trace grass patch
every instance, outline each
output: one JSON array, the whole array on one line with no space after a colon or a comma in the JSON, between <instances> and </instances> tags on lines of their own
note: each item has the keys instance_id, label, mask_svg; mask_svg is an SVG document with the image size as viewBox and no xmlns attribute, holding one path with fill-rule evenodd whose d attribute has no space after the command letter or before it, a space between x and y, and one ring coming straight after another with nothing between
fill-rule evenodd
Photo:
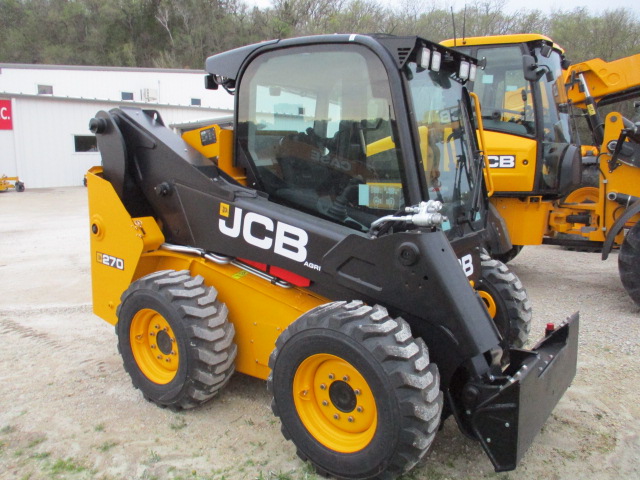
<instances>
[{"instance_id":1,"label":"grass patch","mask_svg":"<svg viewBox=\"0 0 640 480\"><path fill-rule=\"evenodd\" d=\"M108 451L119 444L118 442L112 441L106 441L96 447L99 451L103 452L107 452Z\"/></svg>"},{"instance_id":2,"label":"grass patch","mask_svg":"<svg viewBox=\"0 0 640 480\"><path fill-rule=\"evenodd\" d=\"M45 441L46 440L46 436L42 436L44 437L39 437L29 442L29 443L27 446L27 448L33 448L39 445Z\"/></svg>"},{"instance_id":3,"label":"grass patch","mask_svg":"<svg viewBox=\"0 0 640 480\"><path fill-rule=\"evenodd\" d=\"M50 452L38 452L31 455L30 458L38 460L44 460L49 458L51 454Z\"/></svg>"},{"instance_id":4,"label":"grass patch","mask_svg":"<svg viewBox=\"0 0 640 480\"><path fill-rule=\"evenodd\" d=\"M178 417L174 422L170 424L170 428L175 431L179 431L187 426L186 420L182 417Z\"/></svg>"},{"instance_id":5,"label":"grass patch","mask_svg":"<svg viewBox=\"0 0 640 480\"><path fill-rule=\"evenodd\" d=\"M11 425L6 425L0 429L0 434L7 434L14 433L16 430L17 429L13 426Z\"/></svg>"},{"instance_id":6,"label":"grass patch","mask_svg":"<svg viewBox=\"0 0 640 480\"><path fill-rule=\"evenodd\" d=\"M65 459L59 459L54 462L50 467L50 472L55 475L55 474L66 473L77 473L82 472L87 470L87 467L86 467L72 458Z\"/></svg>"},{"instance_id":7,"label":"grass patch","mask_svg":"<svg viewBox=\"0 0 640 480\"><path fill-rule=\"evenodd\" d=\"M147 462L149 465L158 463L161 459L160 455L155 451L150 449L149 458Z\"/></svg>"}]
</instances>

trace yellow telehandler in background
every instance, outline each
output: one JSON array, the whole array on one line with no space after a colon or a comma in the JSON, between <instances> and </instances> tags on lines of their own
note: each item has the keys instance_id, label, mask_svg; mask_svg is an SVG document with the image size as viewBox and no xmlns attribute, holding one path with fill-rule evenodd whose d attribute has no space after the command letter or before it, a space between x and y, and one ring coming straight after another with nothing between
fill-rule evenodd
<instances>
[{"instance_id":1,"label":"yellow telehandler in background","mask_svg":"<svg viewBox=\"0 0 640 480\"><path fill-rule=\"evenodd\" d=\"M562 49L547 37L535 33L446 40L442 43L476 57L484 64L471 88L480 97L488 158L491 166L494 190L491 202L505 221L513 247L508 252L493 252L496 257L506 262L515 256L524 245L552 244L601 250L603 259L607 258L613 247L620 247L618 266L622 284L633 300L640 305L640 205L640 124L626 118L620 112L611 112L602 120L599 109L612 102L633 98L640 89L640 54L608 63L596 58L570 67ZM576 121L579 116L586 116L591 133L590 146L582 147L578 138ZM585 111L576 117L571 110L576 107Z\"/></svg>"}]
</instances>

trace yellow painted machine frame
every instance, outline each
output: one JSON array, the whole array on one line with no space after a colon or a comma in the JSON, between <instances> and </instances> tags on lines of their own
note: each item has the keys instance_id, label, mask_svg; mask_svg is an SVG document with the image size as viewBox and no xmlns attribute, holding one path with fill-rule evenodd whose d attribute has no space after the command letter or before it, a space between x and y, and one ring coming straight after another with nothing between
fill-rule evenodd
<instances>
[{"instance_id":1,"label":"yellow painted machine frame","mask_svg":"<svg viewBox=\"0 0 640 480\"><path fill-rule=\"evenodd\" d=\"M232 264L219 264L197 255L172 251L164 246L164 237L154 217L131 218L111 184L101 177L103 167L93 167L87 175L89 198L91 263L94 313L113 325L117 323L116 311L120 301L120 295L136 280L155 271L168 270L188 270L192 276L201 275L208 286L215 286L218 292L218 298L229 307L229 320L235 327L235 342L238 347L235 370L265 380L269 374L268 359L275 346L275 342L282 331L302 314L317 306L329 302L325 298L300 288L283 288Z\"/></svg>"}]
</instances>

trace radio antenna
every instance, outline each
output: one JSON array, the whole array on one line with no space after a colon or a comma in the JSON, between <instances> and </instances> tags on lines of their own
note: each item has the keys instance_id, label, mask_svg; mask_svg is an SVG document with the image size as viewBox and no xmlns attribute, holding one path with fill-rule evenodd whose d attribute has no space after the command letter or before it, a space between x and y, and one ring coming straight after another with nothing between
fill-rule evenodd
<instances>
[{"instance_id":1,"label":"radio antenna","mask_svg":"<svg viewBox=\"0 0 640 480\"><path fill-rule=\"evenodd\" d=\"M455 17L453 9L453 7L449 7L451 8L452 21L453 29L453 33L454 47L457 46L456 30L455 23Z\"/></svg>"},{"instance_id":2,"label":"radio antenna","mask_svg":"<svg viewBox=\"0 0 640 480\"><path fill-rule=\"evenodd\" d=\"M462 37L462 43L464 46L465 42L466 34L465 35L466 25L466 2L465 4L463 14L463 18Z\"/></svg>"}]
</instances>

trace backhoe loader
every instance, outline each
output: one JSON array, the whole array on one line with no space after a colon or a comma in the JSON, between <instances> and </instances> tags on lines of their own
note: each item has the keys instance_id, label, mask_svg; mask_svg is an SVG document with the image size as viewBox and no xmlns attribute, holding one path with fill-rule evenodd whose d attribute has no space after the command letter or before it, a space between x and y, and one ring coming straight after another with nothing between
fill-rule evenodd
<instances>
[{"instance_id":1,"label":"backhoe loader","mask_svg":"<svg viewBox=\"0 0 640 480\"><path fill-rule=\"evenodd\" d=\"M548 325L543 338L530 350L510 348L486 305L501 295L479 294L482 237L489 230L482 157L466 84L478 66L473 58L418 37L375 35L328 35L265 42L214 55L206 60L206 87L235 94L234 121L197 129L180 137L167 128L158 112L125 107L99 112L91 121L103 162L88 173L93 312L115 326L125 369L145 398L165 408L184 409L198 406L219 393L235 371L267 380L274 414L281 420L283 434L321 474L344 479L391 479L409 470L425 456L443 420L453 415L462 432L479 442L498 472L514 469L575 376L579 321L576 313L556 327Z\"/></svg>"},{"instance_id":2,"label":"backhoe loader","mask_svg":"<svg viewBox=\"0 0 640 480\"><path fill-rule=\"evenodd\" d=\"M602 121L598 108L613 101L634 98L640 89L639 55L607 63L597 58L570 67L562 49L549 38L534 33L446 40L442 43L479 58L485 66L470 88L480 97L485 130L486 152L490 160L494 189L491 201L505 221L513 247L507 251L493 251L494 256L506 262L515 256L524 245L552 244L601 250L603 260L608 257L613 247L619 247L618 264L622 284L635 303L640 305L640 197L640 126L617 112L611 112ZM571 113L573 107L584 109L592 134L591 146L581 147Z\"/></svg>"}]
</instances>

